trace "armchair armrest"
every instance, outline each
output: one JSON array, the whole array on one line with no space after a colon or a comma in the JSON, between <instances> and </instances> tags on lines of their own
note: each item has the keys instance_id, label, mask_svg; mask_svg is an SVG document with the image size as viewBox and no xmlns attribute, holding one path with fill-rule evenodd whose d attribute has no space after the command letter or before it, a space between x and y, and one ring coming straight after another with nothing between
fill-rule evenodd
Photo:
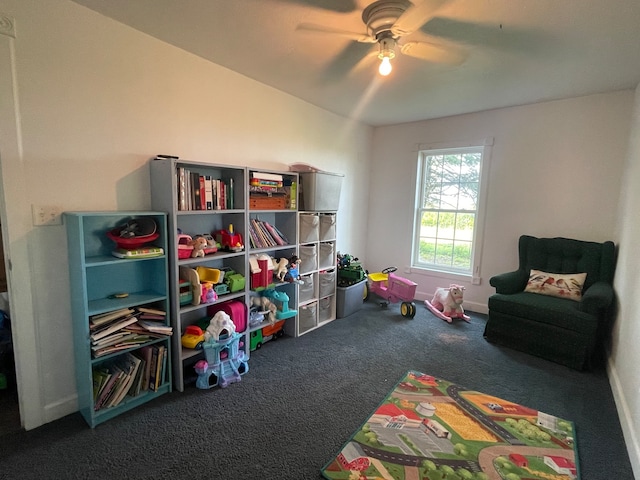
<instances>
[{"instance_id":1,"label":"armchair armrest","mask_svg":"<svg viewBox=\"0 0 640 480\"><path fill-rule=\"evenodd\" d=\"M499 274L490 278L490 285L496 288L496 293L503 294L514 294L523 291L529 278L528 272L521 270L516 270L516 271Z\"/></svg>"},{"instance_id":2,"label":"armchair armrest","mask_svg":"<svg viewBox=\"0 0 640 480\"><path fill-rule=\"evenodd\" d=\"M597 315L599 310L609 307L613 299L613 287L609 284L605 282L594 282L583 294L579 306L580 311L592 314Z\"/></svg>"}]
</instances>

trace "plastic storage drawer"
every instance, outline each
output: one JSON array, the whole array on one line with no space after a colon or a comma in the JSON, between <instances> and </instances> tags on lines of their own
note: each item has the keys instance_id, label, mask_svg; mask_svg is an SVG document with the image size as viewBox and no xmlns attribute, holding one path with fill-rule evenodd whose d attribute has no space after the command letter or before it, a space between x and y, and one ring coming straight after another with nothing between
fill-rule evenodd
<instances>
[{"instance_id":1,"label":"plastic storage drawer","mask_svg":"<svg viewBox=\"0 0 640 480\"><path fill-rule=\"evenodd\" d=\"M311 275L301 276L300 279L303 283L299 285L298 299L299 303L304 303L309 301L315 298L315 284L317 283L315 280L316 274L309 274Z\"/></svg>"},{"instance_id":2,"label":"plastic storage drawer","mask_svg":"<svg viewBox=\"0 0 640 480\"><path fill-rule=\"evenodd\" d=\"M319 237L319 230L320 218L315 214L300 214L299 221L300 221L299 226L299 243L305 243L314 242L318 241Z\"/></svg>"},{"instance_id":3,"label":"plastic storage drawer","mask_svg":"<svg viewBox=\"0 0 640 480\"><path fill-rule=\"evenodd\" d=\"M336 237L336 214L321 214L319 220L319 226L320 234L319 238L321 241L330 240L334 240Z\"/></svg>"},{"instance_id":4,"label":"plastic storage drawer","mask_svg":"<svg viewBox=\"0 0 640 480\"><path fill-rule=\"evenodd\" d=\"M335 256L334 243L330 242L325 242L319 244L319 264L320 268L330 268L336 266L336 260Z\"/></svg>"},{"instance_id":5,"label":"plastic storage drawer","mask_svg":"<svg viewBox=\"0 0 640 480\"><path fill-rule=\"evenodd\" d=\"M298 313L299 329L299 333L303 333L317 326L317 303L315 302L299 307Z\"/></svg>"},{"instance_id":6,"label":"plastic storage drawer","mask_svg":"<svg viewBox=\"0 0 640 480\"><path fill-rule=\"evenodd\" d=\"M334 270L324 272L319 272L319 297L326 297L335 294L336 276L336 271Z\"/></svg>"},{"instance_id":7,"label":"plastic storage drawer","mask_svg":"<svg viewBox=\"0 0 640 480\"><path fill-rule=\"evenodd\" d=\"M300 253L299 257L301 261L299 272L302 275L310 272L317 269L317 249L316 245L302 245L298 247Z\"/></svg>"}]
</instances>

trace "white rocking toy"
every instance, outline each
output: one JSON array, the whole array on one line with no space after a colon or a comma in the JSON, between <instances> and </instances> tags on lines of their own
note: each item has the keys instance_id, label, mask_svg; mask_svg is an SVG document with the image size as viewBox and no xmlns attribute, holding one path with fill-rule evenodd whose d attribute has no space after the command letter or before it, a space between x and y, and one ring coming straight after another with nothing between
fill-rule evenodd
<instances>
[{"instance_id":1,"label":"white rocking toy","mask_svg":"<svg viewBox=\"0 0 640 480\"><path fill-rule=\"evenodd\" d=\"M447 288L437 288L432 301L425 300L425 305L434 315L450 324L454 318L460 318L470 323L470 317L464 314L464 310L462 306L463 300L463 295L464 287L459 285L452 284Z\"/></svg>"}]
</instances>

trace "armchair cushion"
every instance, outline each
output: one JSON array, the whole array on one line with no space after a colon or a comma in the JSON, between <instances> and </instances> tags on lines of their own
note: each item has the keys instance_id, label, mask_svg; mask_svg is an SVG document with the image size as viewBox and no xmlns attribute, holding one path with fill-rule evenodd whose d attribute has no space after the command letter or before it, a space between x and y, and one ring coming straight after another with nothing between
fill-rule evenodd
<instances>
[{"instance_id":1,"label":"armchair cushion","mask_svg":"<svg viewBox=\"0 0 640 480\"><path fill-rule=\"evenodd\" d=\"M589 366L592 356L608 331L608 315L614 296L612 284L615 264L614 244L610 242L598 243L562 238L539 238L523 235L519 241L519 265L517 270L491 277L490 282L497 292L488 299L489 315L484 334L488 341L497 343L579 369ZM529 292L527 287L531 272L536 270L571 276L583 273L584 281L581 298L574 300Z\"/></svg>"}]
</instances>

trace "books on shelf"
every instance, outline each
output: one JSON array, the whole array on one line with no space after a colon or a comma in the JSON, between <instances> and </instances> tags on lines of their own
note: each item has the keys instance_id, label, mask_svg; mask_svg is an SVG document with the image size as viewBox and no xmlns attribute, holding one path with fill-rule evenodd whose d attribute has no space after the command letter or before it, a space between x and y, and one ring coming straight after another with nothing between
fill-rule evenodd
<instances>
[{"instance_id":1,"label":"books on shelf","mask_svg":"<svg viewBox=\"0 0 640 480\"><path fill-rule=\"evenodd\" d=\"M235 208L234 203L233 179L217 179L207 175L201 175L186 168L182 167L178 167L176 172L177 178L177 196L178 202L177 209L181 211L202 210L223 210Z\"/></svg>"},{"instance_id":2,"label":"books on shelf","mask_svg":"<svg viewBox=\"0 0 640 480\"><path fill-rule=\"evenodd\" d=\"M167 355L166 347L163 345L152 345L150 372L149 373L149 382L148 386L149 390L157 391L163 382L164 375L164 371L166 367Z\"/></svg>"},{"instance_id":3,"label":"books on shelf","mask_svg":"<svg viewBox=\"0 0 640 480\"><path fill-rule=\"evenodd\" d=\"M251 218L249 225L249 236L252 249L253 248L265 248L290 245L289 244L287 237L276 227L268 222L260 220L256 218Z\"/></svg>"},{"instance_id":4,"label":"books on shelf","mask_svg":"<svg viewBox=\"0 0 640 480\"><path fill-rule=\"evenodd\" d=\"M139 371L143 363L143 359L129 352L122 356L93 370L94 386L94 410L97 411L104 408L114 407L120 404L124 399L127 394L131 395L139 390L136 381L140 381L140 376Z\"/></svg>"},{"instance_id":5,"label":"books on shelf","mask_svg":"<svg viewBox=\"0 0 640 480\"><path fill-rule=\"evenodd\" d=\"M93 358L98 358L116 352L133 348L142 345L155 339L173 335L173 328L166 324L166 312L157 308L145 307L137 307L133 309L126 308L103 314L92 316L89 321L91 349Z\"/></svg>"}]
</instances>

